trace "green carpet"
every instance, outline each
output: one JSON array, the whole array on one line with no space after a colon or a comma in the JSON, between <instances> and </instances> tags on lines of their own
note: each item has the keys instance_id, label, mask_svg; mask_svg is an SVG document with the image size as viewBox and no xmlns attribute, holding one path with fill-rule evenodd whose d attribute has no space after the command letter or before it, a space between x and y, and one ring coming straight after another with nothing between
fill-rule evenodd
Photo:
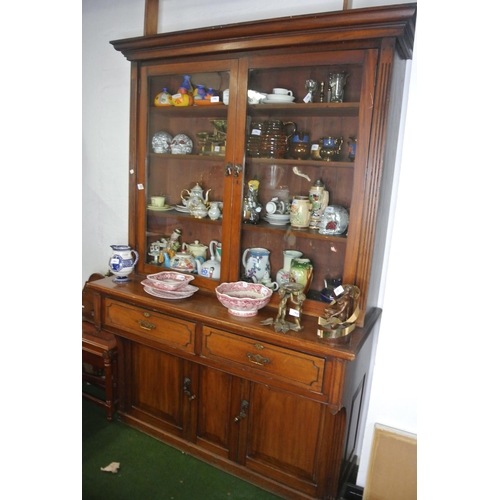
<instances>
[{"instance_id":1,"label":"green carpet","mask_svg":"<svg viewBox=\"0 0 500 500\"><path fill-rule=\"evenodd\" d=\"M115 419L111 424L107 421L104 409L86 400L82 400L82 500L155 500L159 499L178 500L274 500L281 498L200 461L128 426ZM112 462L120 462L120 469L116 474L101 471L101 467L105 467Z\"/></svg>"}]
</instances>

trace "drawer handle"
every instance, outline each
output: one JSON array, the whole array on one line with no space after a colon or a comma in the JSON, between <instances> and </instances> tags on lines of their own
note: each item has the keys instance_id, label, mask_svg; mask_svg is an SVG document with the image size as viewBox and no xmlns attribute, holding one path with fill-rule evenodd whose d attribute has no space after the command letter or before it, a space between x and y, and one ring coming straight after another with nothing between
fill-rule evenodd
<instances>
[{"instance_id":1,"label":"drawer handle","mask_svg":"<svg viewBox=\"0 0 500 500\"><path fill-rule=\"evenodd\" d=\"M255 354L247 353L247 356L250 362L251 362L258 365L263 366L268 363L270 363L270 359L264 357L258 354Z\"/></svg>"},{"instance_id":2,"label":"drawer handle","mask_svg":"<svg viewBox=\"0 0 500 500\"><path fill-rule=\"evenodd\" d=\"M149 331L154 330L156 327L156 325L152 323L147 322L142 320L139 320L138 323L141 328Z\"/></svg>"}]
</instances>

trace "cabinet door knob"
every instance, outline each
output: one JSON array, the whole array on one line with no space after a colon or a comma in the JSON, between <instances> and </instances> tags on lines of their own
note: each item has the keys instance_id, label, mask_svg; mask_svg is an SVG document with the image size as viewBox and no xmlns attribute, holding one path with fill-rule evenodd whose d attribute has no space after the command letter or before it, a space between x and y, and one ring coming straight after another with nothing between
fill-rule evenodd
<instances>
[{"instance_id":1,"label":"cabinet door knob","mask_svg":"<svg viewBox=\"0 0 500 500\"><path fill-rule=\"evenodd\" d=\"M235 171L234 172L233 177L238 177L239 173L242 172L243 168L242 166L238 164L239 165L235 165L234 168Z\"/></svg>"},{"instance_id":2,"label":"cabinet door knob","mask_svg":"<svg viewBox=\"0 0 500 500\"><path fill-rule=\"evenodd\" d=\"M242 419L246 418L247 417L245 409L246 410L247 410L249 406L249 402L247 400L243 400L241 403L241 409L239 415L234 418L234 422L238 422Z\"/></svg>"},{"instance_id":3,"label":"cabinet door knob","mask_svg":"<svg viewBox=\"0 0 500 500\"><path fill-rule=\"evenodd\" d=\"M191 401L195 399L196 397L196 395L192 394L191 393L189 389L191 385L191 381L190 379L186 377L183 382L183 392L189 397L189 401Z\"/></svg>"},{"instance_id":4,"label":"cabinet door knob","mask_svg":"<svg viewBox=\"0 0 500 500\"><path fill-rule=\"evenodd\" d=\"M225 167L226 169L225 175L228 176L231 174L231 171L233 167L232 163L227 163Z\"/></svg>"}]
</instances>

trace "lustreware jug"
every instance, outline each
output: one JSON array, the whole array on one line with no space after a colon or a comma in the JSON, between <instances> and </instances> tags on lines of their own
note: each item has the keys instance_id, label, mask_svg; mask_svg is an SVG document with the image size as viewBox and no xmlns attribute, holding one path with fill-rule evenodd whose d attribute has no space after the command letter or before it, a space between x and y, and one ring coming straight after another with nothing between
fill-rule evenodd
<instances>
[{"instance_id":1,"label":"lustreware jug","mask_svg":"<svg viewBox=\"0 0 500 500\"><path fill-rule=\"evenodd\" d=\"M297 128L296 124L292 121L288 122L284 122L280 120L266 120L263 124L263 129L260 137L259 156L265 158L285 158L289 148L289 138L296 132Z\"/></svg>"}]
</instances>

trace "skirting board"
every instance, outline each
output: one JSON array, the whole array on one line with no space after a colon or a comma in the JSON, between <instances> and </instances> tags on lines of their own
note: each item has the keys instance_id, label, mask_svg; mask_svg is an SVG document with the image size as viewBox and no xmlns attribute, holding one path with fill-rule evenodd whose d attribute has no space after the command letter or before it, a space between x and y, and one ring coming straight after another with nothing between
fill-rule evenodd
<instances>
[{"instance_id":1,"label":"skirting board","mask_svg":"<svg viewBox=\"0 0 500 500\"><path fill-rule=\"evenodd\" d=\"M379 424L375 424L375 426L367 478L364 491L363 500L417 500L417 435Z\"/></svg>"}]
</instances>

